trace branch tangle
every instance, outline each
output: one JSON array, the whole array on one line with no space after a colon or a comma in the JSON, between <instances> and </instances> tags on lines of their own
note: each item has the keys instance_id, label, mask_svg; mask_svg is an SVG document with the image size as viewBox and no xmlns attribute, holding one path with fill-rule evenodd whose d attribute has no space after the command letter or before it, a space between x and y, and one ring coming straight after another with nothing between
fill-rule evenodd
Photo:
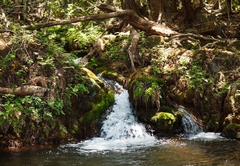
<instances>
[{"instance_id":1,"label":"branch tangle","mask_svg":"<svg viewBox=\"0 0 240 166\"><path fill-rule=\"evenodd\" d=\"M57 25L63 25L80 22L85 21L98 20L102 20L115 17L118 17L122 19L133 26L135 28L144 31L148 34L151 35L155 35L170 36L178 33L165 26L151 21L143 18L137 15L135 11L127 9L126 10L118 9L112 6L103 4L99 6L99 10L110 12L108 13L104 13L96 15L78 17L71 19L68 20L52 21L45 23L33 25L23 26L22 28L29 30L37 30L42 28L49 27Z\"/></svg>"}]
</instances>

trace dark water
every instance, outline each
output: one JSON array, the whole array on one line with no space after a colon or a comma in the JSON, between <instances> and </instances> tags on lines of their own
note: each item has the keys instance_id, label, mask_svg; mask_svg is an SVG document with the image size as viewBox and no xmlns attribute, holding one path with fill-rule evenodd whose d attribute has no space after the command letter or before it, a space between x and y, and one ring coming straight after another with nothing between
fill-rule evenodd
<instances>
[{"instance_id":1,"label":"dark water","mask_svg":"<svg viewBox=\"0 0 240 166\"><path fill-rule=\"evenodd\" d=\"M85 151L81 149L80 145L69 147L56 147L49 149L34 148L30 149L24 149L20 151L4 152L0 152L0 165L3 166L76 166L80 165L93 166L123 166L129 165L140 166L188 166L192 165L230 166L240 166L240 142L235 140L201 140L195 139L191 140L187 139L183 140L179 139L167 139L165 140L158 140L154 146L138 147L127 147L123 149L119 149L98 151Z\"/></svg>"}]
</instances>

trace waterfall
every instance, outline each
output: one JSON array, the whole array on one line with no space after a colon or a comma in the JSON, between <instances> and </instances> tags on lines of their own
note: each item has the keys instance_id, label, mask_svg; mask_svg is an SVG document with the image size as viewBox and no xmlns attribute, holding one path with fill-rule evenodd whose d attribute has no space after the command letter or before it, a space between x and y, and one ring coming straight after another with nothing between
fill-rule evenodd
<instances>
[{"instance_id":1,"label":"waterfall","mask_svg":"<svg viewBox=\"0 0 240 166\"><path fill-rule=\"evenodd\" d=\"M204 131L203 130L201 126L193 119L192 115L185 110L181 108L180 108L177 110L183 111L182 123L184 132L185 137L186 136L192 136L200 133Z\"/></svg>"},{"instance_id":2,"label":"waterfall","mask_svg":"<svg viewBox=\"0 0 240 166\"><path fill-rule=\"evenodd\" d=\"M209 141L218 140L216 141L222 140L226 140L225 138L220 135L220 133L210 132L203 132L203 128L196 122L190 113L189 113L185 110L181 108L180 108L177 110L183 111L182 123L184 131L184 136L188 138L190 140L194 140Z\"/></svg>"},{"instance_id":3,"label":"waterfall","mask_svg":"<svg viewBox=\"0 0 240 166\"><path fill-rule=\"evenodd\" d=\"M103 122L101 130L101 137L95 137L89 140L84 141L77 144L71 144L67 145L70 146L76 147L76 146L80 147L80 150L84 150L87 152L91 151L116 150L123 150L132 147L153 146L156 142L156 138L147 132L143 124L139 123L134 115L131 105L129 101L129 95L127 90L117 83L112 81L109 82L105 80L102 81L107 82L108 86L115 90L115 104L108 110L109 114Z\"/></svg>"}]
</instances>

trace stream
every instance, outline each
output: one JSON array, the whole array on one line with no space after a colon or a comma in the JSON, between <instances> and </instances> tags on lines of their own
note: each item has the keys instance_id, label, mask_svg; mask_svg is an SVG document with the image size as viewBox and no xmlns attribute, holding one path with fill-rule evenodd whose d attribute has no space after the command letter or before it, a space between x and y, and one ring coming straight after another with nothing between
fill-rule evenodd
<instances>
[{"instance_id":1,"label":"stream","mask_svg":"<svg viewBox=\"0 0 240 166\"><path fill-rule=\"evenodd\" d=\"M144 125L138 122L135 116L128 99L128 92L118 84L115 85L119 93L115 93L115 104L109 110L103 122L101 132L101 136L80 142L63 145L56 147L34 147L12 151L0 151L0 166L76 166L80 165L93 166L118 166L122 165L147 166L190 166L197 165L236 166L240 165L240 142L236 140L232 140L221 137L219 133L203 132L200 126L197 125L189 114L184 110L183 124L184 130L184 137L166 138L157 139L150 133L146 132Z\"/></svg>"}]
</instances>

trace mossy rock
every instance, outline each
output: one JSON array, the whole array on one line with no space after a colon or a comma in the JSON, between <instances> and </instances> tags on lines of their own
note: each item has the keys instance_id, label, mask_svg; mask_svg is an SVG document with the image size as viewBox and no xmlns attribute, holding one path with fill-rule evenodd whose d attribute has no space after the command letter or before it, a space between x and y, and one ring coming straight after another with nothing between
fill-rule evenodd
<instances>
[{"instance_id":1,"label":"mossy rock","mask_svg":"<svg viewBox=\"0 0 240 166\"><path fill-rule=\"evenodd\" d=\"M121 74L119 74L117 70L113 70L108 68L105 68L99 75L104 78L116 81L122 83L126 80L125 79Z\"/></svg>"},{"instance_id":2,"label":"mossy rock","mask_svg":"<svg viewBox=\"0 0 240 166\"><path fill-rule=\"evenodd\" d=\"M204 50L197 50L193 51L193 56L194 60L203 61L206 59L206 51Z\"/></svg>"},{"instance_id":3,"label":"mossy rock","mask_svg":"<svg viewBox=\"0 0 240 166\"><path fill-rule=\"evenodd\" d=\"M240 141L240 124L232 123L229 124L225 127L224 128L221 134L223 136L227 138L235 139L239 139Z\"/></svg>"},{"instance_id":4,"label":"mossy rock","mask_svg":"<svg viewBox=\"0 0 240 166\"><path fill-rule=\"evenodd\" d=\"M179 109L175 112L174 113L175 117L179 120L183 118L182 117L184 116L184 111L180 109Z\"/></svg>"},{"instance_id":5,"label":"mossy rock","mask_svg":"<svg viewBox=\"0 0 240 166\"><path fill-rule=\"evenodd\" d=\"M164 41L162 37L157 35L151 35L153 36L148 36L146 39L146 45L150 48L151 48L158 45L164 44Z\"/></svg>"},{"instance_id":6,"label":"mossy rock","mask_svg":"<svg viewBox=\"0 0 240 166\"><path fill-rule=\"evenodd\" d=\"M114 91L110 90L104 85L103 81L98 78L93 72L86 68L79 68L79 72L84 78L84 84L89 92L83 94L73 95L71 98L71 107L66 112L67 118L64 117L64 122L67 127L68 132L76 138L79 139L85 139L93 136L99 133L101 127L99 121L101 117L106 111L114 102Z\"/></svg>"},{"instance_id":7,"label":"mossy rock","mask_svg":"<svg viewBox=\"0 0 240 166\"><path fill-rule=\"evenodd\" d=\"M160 111L163 112L167 112L173 114L175 113L173 112L175 112L173 108L166 106L161 106Z\"/></svg>"},{"instance_id":8,"label":"mossy rock","mask_svg":"<svg viewBox=\"0 0 240 166\"><path fill-rule=\"evenodd\" d=\"M167 112L158 112L160 113L155 113L157 114L153 116L150 120L151 122L156 124L157 125L157 129L160 130L168 131L172 128L175 121L176 121L176 117L172 114Z\"/></svg>"},{"instance_id":9,"label":"mossy rock","mask_svg":"<svg viewBox=\"0 0 240 166\"><path fill-rule=\"evenodd\" d=\"M163 104L164 106L165 102L162 97L163 94L166 94L166 84L164 80L152 76L148 73L139 71L132 77L130 83L128 84L129 96L130 100L133 104L134 108L137 109L146 108L146 110L151 109L156 109L156 111L160 109L160 102L162 106Z\"/></svg>"},{"instance_id":10,"label":"mossy rock","mask_svg":"<svg viewBox=\"0 0 240 166\"><path fill-rule=\"evenodd\" d=\"M104 94L101 100L97 103L93 103L93 105L92 110L89 111L84 114L79 120L83 125L90 125L92 121L94 121L100 118L103 113L105 113L105 112L114 102L114 92L111 90L109 90L108 93Z\"/></svg>"}]
</instances>

